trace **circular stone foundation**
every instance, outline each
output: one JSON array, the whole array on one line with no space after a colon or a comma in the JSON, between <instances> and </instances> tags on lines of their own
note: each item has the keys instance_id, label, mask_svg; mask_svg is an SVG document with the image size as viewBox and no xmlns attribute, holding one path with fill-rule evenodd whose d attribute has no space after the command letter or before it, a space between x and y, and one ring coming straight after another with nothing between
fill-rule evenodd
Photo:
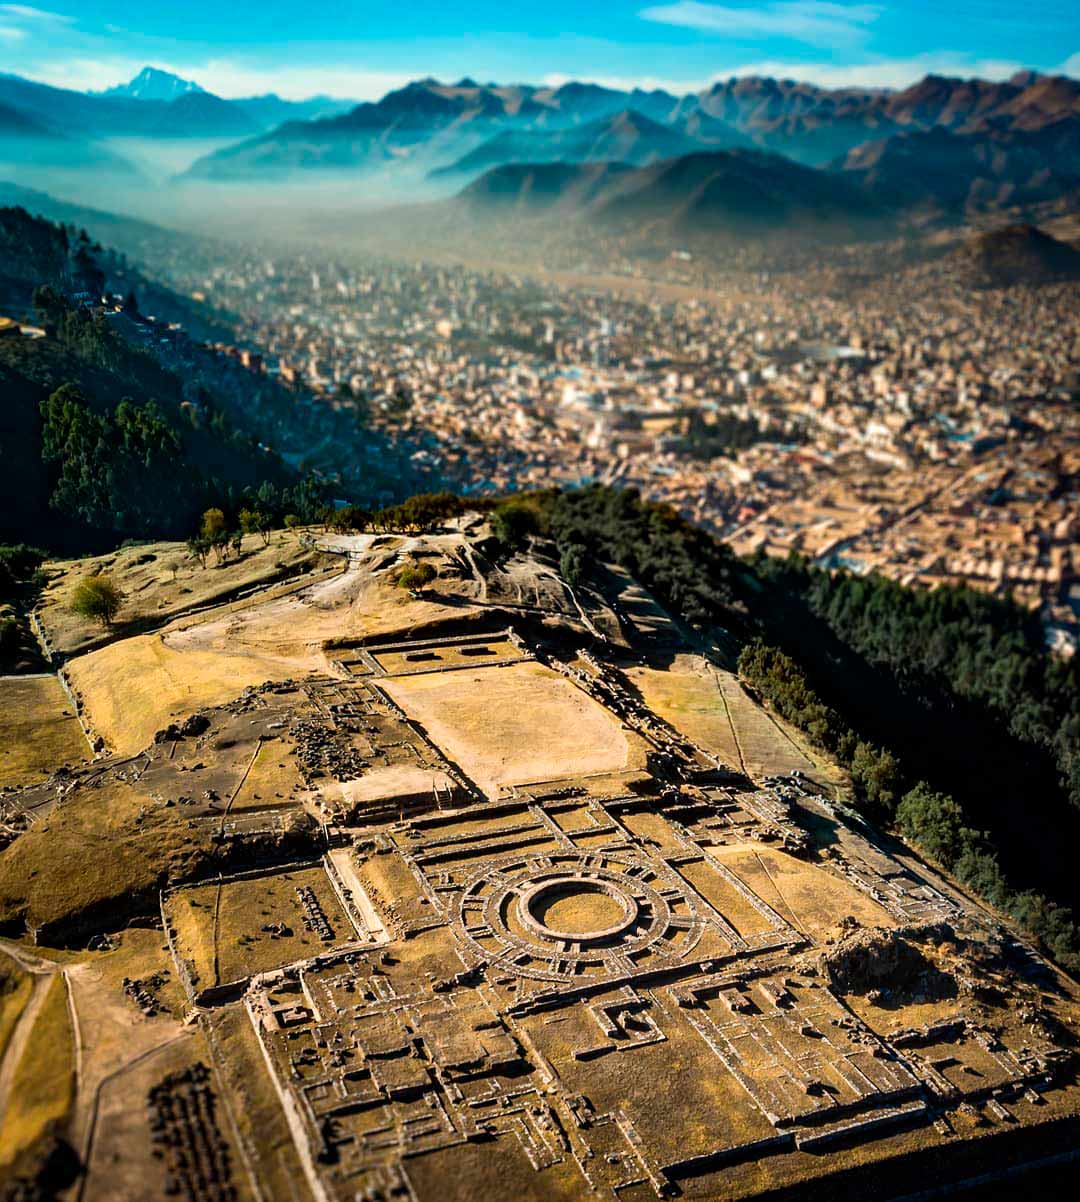
<instances>
[{"instance_id":1,"label":"circular stone foundation","mask_svg":"<svg viewBox=\"0 0 1080 1202\"><path fill-rule=\"evenodd\" d=\"M578 874L538 883L520 895L518 902L518 917L524 928L541 937L554 941L581 944L603 942L619 934L634 922L638 914L638 903L626 892L610 882L592 879Z\"/></svg>"},{"instance_id":2,"label":"circular stone foundation","mask_svg":"<svg viewBox=\"0 0 1080 1202\"><path fill-rule=\"evenodd\" d=\"M703 931L703 920L681 881L662 864L621 848L619 852L571 852L507 858L483 867L463 882L456 906L455 925L476 959L497 967L499 976L509 974L550 982L578 981L603 974L624 976L646 961L650 969L680 960L693 950Z\"/></svg>"}]
</instances>

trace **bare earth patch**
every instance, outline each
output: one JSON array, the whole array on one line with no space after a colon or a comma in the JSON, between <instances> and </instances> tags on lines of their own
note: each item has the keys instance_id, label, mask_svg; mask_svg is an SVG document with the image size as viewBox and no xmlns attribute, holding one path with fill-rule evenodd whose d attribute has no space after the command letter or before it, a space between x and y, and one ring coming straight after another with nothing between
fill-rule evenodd
<instances>
[{"instance_id":1,"label":"bare earth patch","mask_svg":"<svg viewBox=\"0 0 1080 1202\"><path fill-rule=\"evenodd\" d=\"M398 678L382 682L382 687L409 715L419 721L437 745L492 797L506 786L620 771L627 767L631 748L618 720L569 682L539 663L525 662L505 667Z\"/></svg>"}]
</instances>

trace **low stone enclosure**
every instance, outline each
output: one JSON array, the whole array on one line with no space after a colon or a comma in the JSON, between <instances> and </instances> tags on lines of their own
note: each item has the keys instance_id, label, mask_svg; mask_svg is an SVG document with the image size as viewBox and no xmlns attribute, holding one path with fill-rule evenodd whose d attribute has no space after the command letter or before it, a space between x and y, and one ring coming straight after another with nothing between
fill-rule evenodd
<instances>
[{"instance_id":1,"label":"low stone enclosure","mask_svg":"<svg viewBox=\"0 0 1080 1202\"><path fill-rule=\"evenodd\" d=\"M928 1158L947 1148L935 1181L976 1175L988 1140L1034 1140L1049 1122L1071 1131L1077 1104L1072 1045L1047 1007L1070 988L1044 966L1026 976L1013 938L929 873L893 859L800 780L744 784L623 691L606 663L584 660L567 670L579 692L661 756L662 775L576 774L484 792L466 782L455 796L400 813L376 807L326 831L333 846L323 857L169 891L162 899L163 921L190 1002L198 1011L243 1004L312 1199L607 1199L783 1197L891 1197L917 1192ZM328 714L371 735L380 680L457 670L463 648L493 648L493 636L371 646L368 679L318 684ZM544 658L516 645L497 672ZM410 752L460 771L446 746ZM411 747L433 735L396 711ZM412 659L433 649L452 662Z\"/></svg>"},{"instance_id":2,"label":"low stone enclosure","mask_svg":"<svg viewBox=\"0 0 1080 1202\"><path fill-rule=\"evenodd\" d=\"M363 644L339 650L334 663L351 674L362 676L407 675L467 668L482 663L486 666L497 666L516 662L533 657L524 641L511 626L490 634L467 634L374 644Z\"/></svg>"}]
</instances>

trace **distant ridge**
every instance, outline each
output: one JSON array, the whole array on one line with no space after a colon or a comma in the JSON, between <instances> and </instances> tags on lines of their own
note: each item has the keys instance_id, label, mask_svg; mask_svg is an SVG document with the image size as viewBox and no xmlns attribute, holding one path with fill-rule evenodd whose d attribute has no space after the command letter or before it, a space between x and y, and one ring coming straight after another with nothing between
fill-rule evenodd
<instances>
[{"instance_id":1,"label":"distant ridge","mask_svg":"<svg viewBox=\"0 0 1080 1202\"><path fill-rule=\"evenodd\" d=\"M868 143L935 130L975 139L991 139L1005 133L1037 134L1065 117L1080 116L1080 83L1067 77L1025 72L1003 82L930 75L903 90L851 87L829 90L809 83L755 76L726 79L700 92L679 96L664 90L621 90L581 81L552 86L479 84L467 77L451 85L424 78L329 119L294 121L199 161L190 171L196 177L228 179L257 178L299 170L361 169L412 162L421 164L426 174L481 169L504 162L589 161L598 158L637 163L693 149L670 141L653 155L641 133L605 148L574 140L572 133L631 112L675 135L715 147L757 146L810 166L826 166Z\"/></svg>"},{"instance_id":2,"label":"distant ridge","mask_svg":"<svg viewBox=\"0 0 1080 1202\"><path fill-rule=\"evenodd\" d=\"M1033 128L999 128L951 131L939 126L926 130L911 130L853 148L837 165L875 194L909 205L923 205L957 211L1036 203L1059 198L1080 187L1080 114L1066 113Z\"/></svg>"},{"instance_id":3,"label":"distant ridge","mask_svg":"<svg viewBox=\"0 0 1080 1202\"><path fill-rule=\"evenodd\" d=\"M579 126L558 130L504 131L448 166L432 172L433 176L473 173L494 166L516 162L537 163L551 161L577 163L581 162L614 161L643 165L659 159L676 157L703 148L705 141L690 136L678 128L655 121L633 109L627 109ZM745 144L747 139L730 129L727 146Z\"/></svg>"},{"instance_id":4,"label":"distant ridge","mask_svg":"<svg viewBox=\"0 0 1080 1202\"><path fill-rule=\"evenodd\" d=\"M247 137L289 120L306 119L338 113L353 104L324 97L294 103L272 95L229 101L207 92L195 83L148 68L129 83L97 94L54 87L15 75L0 73L0 104L33 122L69 137L92 138L115 136L171 137Z\"/></svg>"}]
</instances>

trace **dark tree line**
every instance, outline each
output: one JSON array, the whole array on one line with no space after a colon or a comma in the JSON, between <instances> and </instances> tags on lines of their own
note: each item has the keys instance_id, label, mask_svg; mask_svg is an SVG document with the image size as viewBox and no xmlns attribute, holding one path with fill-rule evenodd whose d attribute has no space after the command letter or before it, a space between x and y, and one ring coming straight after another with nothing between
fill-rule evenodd
<instances>
[{"instance_id":1,"label":"dark tree line","mask_svg":"<svg viewBox=\"0 0 1080 1202\"><path fill-rule=\"evenodd\" d=\"M725 545L681 518L671 507L644 502L634 490L617 491L597 484L576 492L541 494L548 530L568 563L578 568L596 558L614 561L626 569L690 624L737 632L746 628L746 612L742 600L744 567Z\"/></svg>"},{"instance_id":2,"label":"dark tree line","mask_svg":"<svg viewBox=\"0 0 1080 1202\"><path fill-rule=\"evenodd\" d=\"M50 506L94 529L112 531L125 537L144 538L178 536L188 531L206 507L218 506L237 513L244 509L255 510L280 525L286 513L295 513L304 521L312 521L324 503L323 489L311 480L292 486L269 481L241 487L205 474L190 461L183 434L153 399L140 404L126 397L111 411L92 408L79 388L69 382L42 401L41 455L55 471Z\"/></svg>"}]
</instances>

